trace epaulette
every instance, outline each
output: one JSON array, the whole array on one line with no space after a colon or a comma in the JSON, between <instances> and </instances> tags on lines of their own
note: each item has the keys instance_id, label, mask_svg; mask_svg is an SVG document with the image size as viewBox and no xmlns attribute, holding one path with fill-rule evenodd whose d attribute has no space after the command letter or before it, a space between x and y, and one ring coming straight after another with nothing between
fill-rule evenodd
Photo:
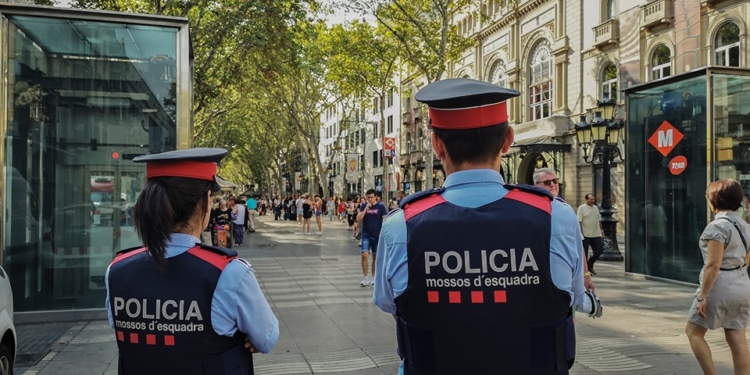
<instances>
[{"instance_id":1,"label":"epaulette","mask_svg":"<svg viewBox=\"0 0 750 375\"><path fill-rule=\"evenodd\" d=\"M120 255L128 253L137 250L145 248L143 247L145 246L142 245L138 246L121 250L117 251L116 254L116 255Z\"/></svg>"},{"instance_id":2,"label":"epaulette","mask_svg":"<svg viewBox=\"0 0 750 375\"><path fill-rule=\"evenodd\" d=\"M430 196L436 193L441 194L444 190L444 188L435 188L426 190L415 193L405 197L400 200L399 204L401 209L404 209L407 204L412 203L419 200Z\"/></svg>"},{"instance_id":3,"label":"epaulette","mask_svg":"<svg viewBox=\"0 0 750 375\"><path fill-rule=\"evenodd\" d=\"M203 249L216 253L220 255L226 256L230 258L239 256L238 255L238 253L234 250L226 248L211 246L205 244L199 243L195 244Z\"/></svg>"},{"instance_id":4,"label":"epaulette","mask_svg":"<svg viewBox=\"0 0 750 375\"><path fill-rule=\"evenodd\" d=\"M515 190L513 189L519 190L548 198L551 202L554 198L552 194L548 191L539 187L534 186L526 184L520 184L516 185L512 184L505 184L504 187L509 190Z\"/></svg>"}]
</instances>

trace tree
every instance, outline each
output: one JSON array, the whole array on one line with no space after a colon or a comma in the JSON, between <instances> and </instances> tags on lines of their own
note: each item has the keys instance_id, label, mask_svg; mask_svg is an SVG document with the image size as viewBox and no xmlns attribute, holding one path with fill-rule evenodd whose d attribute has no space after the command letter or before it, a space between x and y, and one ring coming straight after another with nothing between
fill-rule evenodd
<instances>
[{"instance_id":1,"label":"tree","mask_svg":"<svg viewBox=\"0 0 750 375\"><path fill-rule=\"evenodd\" d=\"M72 7L143 13L170 16L188 17L194 56L194 105L193 109L195 126L194 140L199 144L202 136L216 127L228 113L238 108L240 102L238 92L244 95L252 92L235 89L245 83L244 89L254 86L249 81L274 76L274 66L290 57L289 51L293 49L289 36L300 20L305 20L309 13L317 8L316 0L222 0L211 2L206 0L73 0Z\"/></svg>"},{"instance_id":2,"label":"tree","mask_svg":"<svg viewBox=\"0 0 750 375\"><path fill-rule=\"evenodd\" d=\"M460 34L453 18L462 13L468 13L478 18L476 10L481 8L481 0L346 0L342 5L373 17L399 41L404 53L404 59L409 65L409 71L422 74L429 83L442 79L445 75L449 63L458 59L469 48L475 46L475 41ZM426 159L426 167L428 171L432 170L434 156L432 152L430 137L426 137L427 145L430 154ZM427 177L426 188L432 188L432 179ZM428 121L424 121L422 125L426 134Z\"/></svg>"},{"instance_id":3,"label":"tree","mask_svg":"<svg viewBox=\"0 0 750 375\"><path fill-rule=\"evenodd\" d=\"M381 25L374 26L366 22L356 20L346 25L334 25L328 34L322 41L327 46L329 54L328 63L329 67L328 76L342 96L351 95L367 99L361 100L359 104L366 108L370 106L370 98L374 97L378 99L378 107L374 108L380 113L379 129L381 145L384 144L386 131L385 125L386 119L384 114L388 97L393 101L394 78L398 65L400 53L400 42ZM382 181L384 181L384 193L387 192L387 168L383 165Z\"/></svg>"}]
</instances>

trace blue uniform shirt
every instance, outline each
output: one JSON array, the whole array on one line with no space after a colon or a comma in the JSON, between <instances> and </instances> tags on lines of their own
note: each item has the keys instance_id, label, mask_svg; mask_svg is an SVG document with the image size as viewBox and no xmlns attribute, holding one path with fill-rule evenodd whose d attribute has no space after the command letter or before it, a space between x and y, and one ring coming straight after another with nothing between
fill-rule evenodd
<instances>
[{"instance_id":1,"label":"blue uniform shirt","mask_svg":"<svg viewBox=\"0 0 750 375\"><path fill-rule=\"evenodd\" d=\"M279 328L278 321L273 313L260 288L253 270L245 260L236 259L227 264L220 276L213 297L211 305L211 321L213 329L217 334L231 337L238 330L246 334L251 343L262 353L269 353L276 344L279 336ZM187 234L173 233L170 241L167 245L166 258L180 255L200 242L199 239ZM107 292L106 305L110 326L114 328L114 324L110 304L108 279L109 273L108 267L105 277L107 285Z\"/></svg>"},{"instance_id":2,"label":"blue uniform shirt","mask_svg":"<svg viewBox=\"0 0 750 375\"><path fill-rule=\"evenodd\" d=\"M576 306L588 302L584 296L582 252L582 238L577 218L574 212L564 203L554 199L552 203L551 221L550 258L551 275L553 282L558 289L568 292L571 296L571 305ZM395 299L405 291L408 281L407 246L407 231L403 210L395 210L384 221L378 245L376 263L377 273L374 282L373 303L382 310L392 314L396 313ZM504 182L499 172L489 169L454 172L445 179L443 197L447 201L460 206L475 208L503 198L509 190L503 187ZM403 364L398 373L403 375Z\"/></svg>"}]
</instances>

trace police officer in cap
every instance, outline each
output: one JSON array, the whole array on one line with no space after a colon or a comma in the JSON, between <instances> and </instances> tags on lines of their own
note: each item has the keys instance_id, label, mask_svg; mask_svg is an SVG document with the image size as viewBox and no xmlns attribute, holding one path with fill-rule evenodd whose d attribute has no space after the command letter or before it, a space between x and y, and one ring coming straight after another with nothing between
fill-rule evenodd
<instances>
[{"instance_id":1,"label":"police officer in cap","mask_svg":"<svg viewBox=\"0 0 750 375\"><path fill-rule=\"evenodd\" d=\"M575 214L544 190L530 186L506 186L500 174L501 155L509 150L514 140L513 128L508 126L506 100L521 95L518 91L471 79L448 79L429 84L417 93L416 99L429 105L434 151L442 161L447 175L443 188L417 193L402 199L400 206L385 219L380 236L373 303L396 318L399 355L404 359L398 374L518 374L529 375L566 374L573 361L575 334L572 328L572 307L580 302L592 309L590 298L585 298L580 244L582 240Z\"/></svg>"},{"instance_id":2,"label":"police officer in cap","mask_svg":"<svg viewBox=\"0 0 750 375\"><path fill-rule=\"evenodd\" d=\"M279 334L278 322L262 293L250 264L233 250L202 245L199 238L210 217L211 193L220 190L215 178L218 163L228 152L223 149L190 149L136 157L134 162L145 162L147 182L133 209L135 229L143 242L143 247L119 251L107 270L107 307L110 324L114 329L119 350L118 375L176 374L188 375L217 374L253 374L252 352L268 353L276 344Z\"/></svg>"}]
</instances>

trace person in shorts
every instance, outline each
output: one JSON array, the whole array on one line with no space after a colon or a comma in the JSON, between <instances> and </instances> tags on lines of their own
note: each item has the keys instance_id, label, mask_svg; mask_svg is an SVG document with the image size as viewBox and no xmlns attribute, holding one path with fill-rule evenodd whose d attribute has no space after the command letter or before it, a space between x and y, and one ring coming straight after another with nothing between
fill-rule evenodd
<instances>
[{"instance_id":1,"label":"person in shorts","mask_svg":"<svg viewBox=\"0 0 750 375\"><path fill-rule=\"evenodd\" d=\"M371 189L366 192L365 197L366 202L362 203L356 218L358 222L361 222L360 228L361 236L361 257L363 276L359 286L364 286L371 285L375 275L375 264L378 242L383 220L388 212L384 204L377 200L375 189ZM372 277L368 279L368 257L370 250L372 253Z\"/></svg>"}]
</instances>

